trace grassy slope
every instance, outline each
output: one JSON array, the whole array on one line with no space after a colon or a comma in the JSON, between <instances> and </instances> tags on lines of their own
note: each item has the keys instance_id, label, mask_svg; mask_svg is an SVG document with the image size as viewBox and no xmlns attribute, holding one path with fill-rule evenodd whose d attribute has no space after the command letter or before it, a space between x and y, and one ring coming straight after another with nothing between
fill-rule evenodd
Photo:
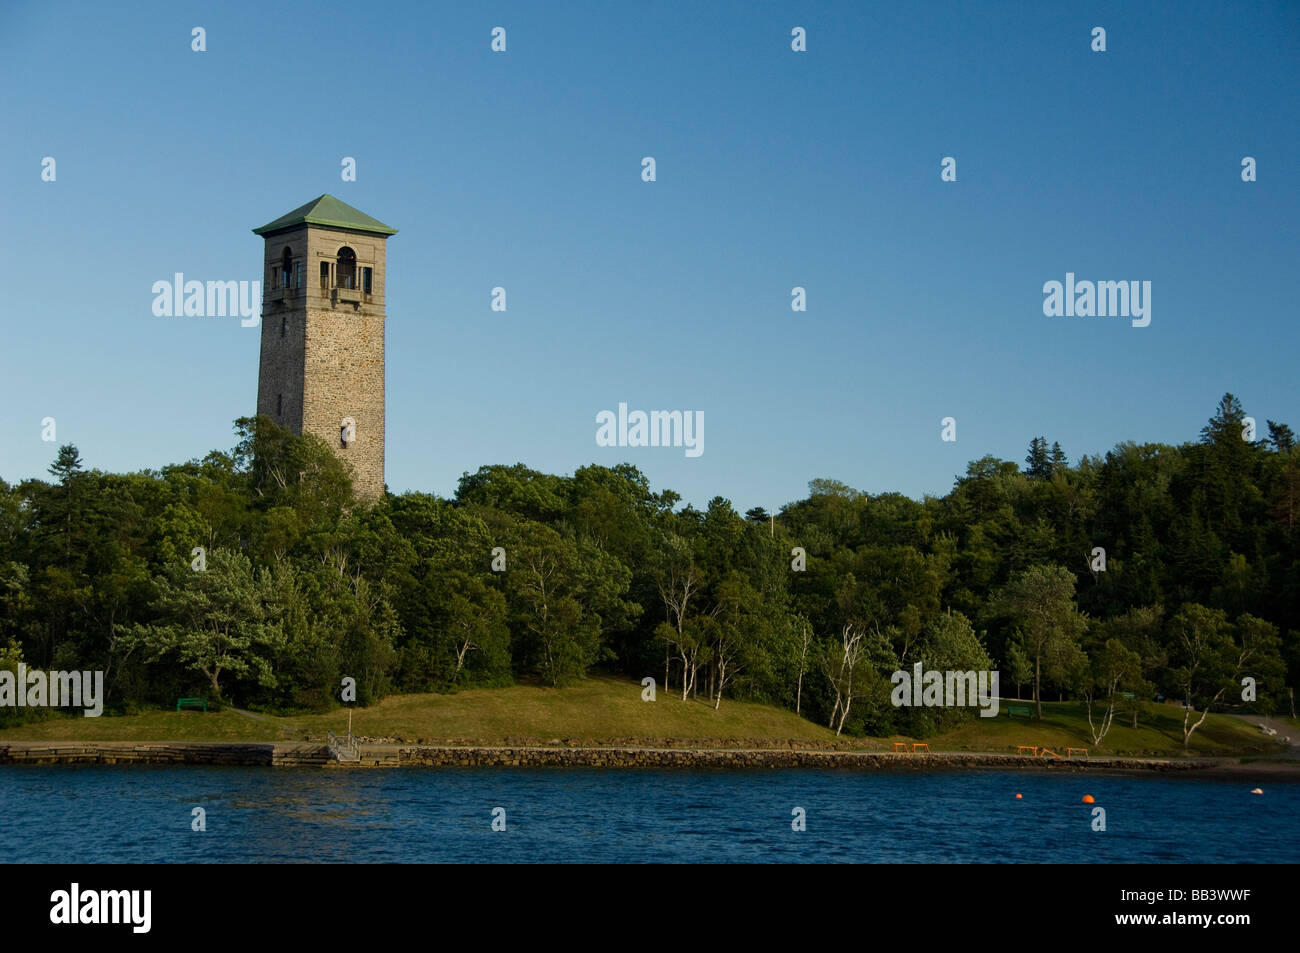
<instances>
[{"instance_id":1,"label":"grassy slope","mask_svg":"<svg viewBox=\"0 0 1300 953\"><path fill-rule=\"evenodd\" d=\"M1123 721L1117 716L1101 747L1092 745L1085 706L1082 702L1044 703L1043 723L1003 715L966 724L957 730L938 737L932 748L948 750L1014 750L1015 745L1030 744L1047 747L1064 756L1066 746L1085 747L1097 754L1150 755L1176 755L1182 753L1183 708L1176 705L1145 703L1136 729L1130 728L1131 720ZM1258 728L1231 716L1212 713L1191 737L1190 753L1204 755L1238 753L1281 753L1281 746L1264 737ZM1031 708L1033 703L1018 703ZM1193 723L1200 713L1193 713Z\"/></svg>"},{"instance_id":2,"label":"grassy slope","mask_svg":"<svg viewBox=\"0 0 1300 953\"><path fill-rule=\"evenodd\" d=\"M542 744L564 740L598 743L612 740L701 739L834 741L834 733L777 707L724 700L718 712L702 701L683 702L662 691L655 703L642 702L639 682L596 677L559 691L527 684L498 689L476 689L449 695L397 695L353 712L352 731L359 736L398 738L429 743ZM349 723L344 709L318 715L279 717L245 715L230 710L219 712L149 712L133 717L60 717L0 731L0 740L201 740L268 741L322 738L327 730L342 732Z\"/></svg>"},{"instance_id":3,"label":"grassy slope","mask_svg":"<svg viewBox=\"0 0 1300 953\"><path fill-rule=\"evenodd\" d=\"M662 691L656 703L641 702L639 682L597 677L560 691L526 684L500 689L471 690L452 695L400 695L353 713L352 729L359 736L400 738L407 742L502 744L588 743L723 740L757 745L790 741L835 742L833 732L779 708L724 699L720 711L701 701L685 703ZM208 713L155 711L128 717L58 717L0 731L0 740L157 741L288 741L323 738L327 729L342 733L348 723L346 711L291 717L251 716L228 710ZM1016 744L1047 745L1063 753L1065 745L1092 747L1081 703L1045 703L1043 723L1008 718L976 719L953 732L927 739L933 750L1014 752ZM1182 710L1175 706L1149 704L1137 730L1115 724L1098 754L1180 755ZM1192 754L1274 753L1279 749L1251 726L1231 717L1212 714L1192 738ZM843 739L844 746L879 749L898 739Z\"/></svg>"}]
</instances>

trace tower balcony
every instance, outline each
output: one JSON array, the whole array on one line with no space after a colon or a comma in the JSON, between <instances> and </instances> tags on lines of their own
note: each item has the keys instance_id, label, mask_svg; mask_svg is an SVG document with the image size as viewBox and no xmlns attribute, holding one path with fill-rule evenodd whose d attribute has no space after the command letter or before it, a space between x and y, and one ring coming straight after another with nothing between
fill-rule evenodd
<instances>
[{"instance_id":1,"label":"tower balcony","mask_svg":"<svg viewBox=\"0 0 1300 953\"><path fill-rule=\"evenodd\" d=\"M329 300L332 306L337 306L341 304L350 304L356 307L362 304L373 304L375 300L368 276L363 284L359 288L350 275L338 280L331 280L322 276L320 287L321 295Z\"/></svg>"},{"instance_id":2,"label":"tower balcony","mask_svg":"<svg viewBox=\"0 0 1300 953\"><path fill-rule=\"evenodd\" d=\"M302 293L302 288L286 285L271 285L264 291L264 303L280 306L287 304Z\"/></svg>"}]
</instances>

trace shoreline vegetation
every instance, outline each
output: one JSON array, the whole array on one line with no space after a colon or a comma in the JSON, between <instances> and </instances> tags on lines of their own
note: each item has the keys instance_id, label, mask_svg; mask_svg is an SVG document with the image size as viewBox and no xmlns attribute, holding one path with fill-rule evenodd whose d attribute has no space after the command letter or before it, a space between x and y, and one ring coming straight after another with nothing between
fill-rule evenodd
<instances>
[{"instance_id":1,"label":"shoreline vegetation","mask_svg":"<svg viewBox=\"0 0 1300 953\"><path fill-rule=\"evenodd\" d=\"M760 506L742 513L721 495L699 510L629 465L581 467L570 477L496 464L463 475L452 500L413 491L358 504L347 465L320 439L288 433L263 417L236 420L237 446L182 465L122 476L84 468L75 445L61 446L45 480L0 483L0 763L86 763L662 766L1117 769L1294 771L1300 763L1300 722L1294 718L1300 647L1291 620L1300 618L1300 443L1289 426L1268 419L1264 439L1233 394L1225 394L1195 443L1125 444L1072 465L1061 446L1034 436L1023 466L988 456L972 461L943 498L866 493L831 479L813 479L807 497L770 512ZM43 706L77 707L77 686L89 718Z\"/></svg>"},{"instance_id":2,"label":"shoreline vegetation","mask_svg":"<svg viewBox=\"0 0 1300 953\"><path fill-rule=\"evenodd\" d=\"M78 740L190 740L297 741L339 730L338 705L365 706L358 735L414 741L540 745L555 737L603 745L622 739L801 739L827 725L843 740L911 737L942 749L1014 752L1016 745L1103 747L1109 753L1227 755L1259 749L1258 727L1203 740L1204 712L1292 713L1300 672L1300 441L1285 422L1253 419L1229 392L1192 443L1126 443L1076 461L1046 436L1031 437L1024 464L987 455L971 461L944 496L865 492L831 478L812 479L806 496L775 509L739 507L720 494L698 508L628 464L582 466L567 476L496 463L463 474L451 499L415 490L359 501L348 465L326 441L277 428L267 417L238 419L234 448L159 469L119 475L85 467L74 444L60 446L46 478L0 484L0 727L29 723L28 706L58 705L42 682L83 687L82 703L125 715L110 728L81 725ZM597 674L657 682L661 712L675 699L680 717L658 724L634 694L617 713L582 708L582 692L534 719L526 709L543 694L508 696L525 710L446 708L442 698L487 698L467 691L542 685L566 692ZM954 689L983 691L1018 698L1035 731L980 717ZM249 710L194 723L156 714L193 695ZM1153 702L1187 701L1174 722ZM87 700L85 676L99 673L104 687ZM1065 705L1045 724L1039 700ZM912 674L910 704L895 677Z\"/></svg>"},{"instance_id":3,"label":"shoreline vegetation","mask_svg":"<svg viewBox=\"0 0 1300 953\"><path fill-rule=\"evenodd\" d=\"M739 768L797 767L914 770L1009 769L1155 771L1182 776L1259 774L1300 776L1300 760L1285 759L1288 748L1233 715L1211 713L1185 752L1181 743L1182 707L1151 703L1142 706L1136 727L1115 724L1103 748L1089 744L1085 712L1077 702L1044 702L1044 721L1008 717L1006 698L999 717L971 719L952 730L927 737L845 737L777 706L732 701L721 708L660 693L656 702L643 701L640 683L598 675L561 690L529 684L448 694L396 695L351 712L352 731L360 742L360 762L336 762L328 750L328 735L348 733L349 713L341 708L322 714L275 716L229 708L218 711L147 711L136 715L56 716L0 730L0 764L202 764L294 766L517 766ZM1054 756L1031 756L1017 747L1047 748ZM929 748L911 752L914 742Z\"/></svg>"}]
</instances>

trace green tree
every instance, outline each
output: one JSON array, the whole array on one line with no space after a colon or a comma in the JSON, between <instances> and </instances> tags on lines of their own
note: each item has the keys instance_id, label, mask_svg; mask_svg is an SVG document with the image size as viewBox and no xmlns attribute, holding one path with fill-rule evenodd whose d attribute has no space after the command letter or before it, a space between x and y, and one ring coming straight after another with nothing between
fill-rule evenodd
<instances>
[{"instance_id":1,"label":"green tree","mask_svg":"<svg viewBox=\"0 0 1300 953\"><path fill-rule=\"evenodd\" d=\"M915 649L915 659L923 663L923 671L958 672L991 672L994 668L992 661L965 614L950 610L935 617L927 626ZM908 734L924 738L933 732L953 727L962 722L979 716L976 711L977 699L967 698L965 708L940 708L916 707L903 710ZM906 668L906 660L899 659L899 667Z\"/></svg>"},{"instance_id":2,"label":"green tree","mask_svg":"<svg viewBox=\"0 0 1300 953\"><path fill-rule=\"evenodd\" d=\"M158 580L158 596L154 605L158 620L148 624L135 624L127 637L155 659L170 655L175 657L185 669L203 674L216 699L222 699L221 676L250 677L260 686L273 687L276 681L270 661L283 636L276 620L267 612L267 603L275 600L268 573L256 574L249 560L242 554L218 548L208 555L206 572L172 564Z\"/></svg>"},{"instance_id":3,"label":"green tree","mask_svg":"<svg viewBox=\"0 0 1300 953\"><path fill-rule=\"evenodd\" d=\"M600 619L594 613L584 612L580 582L580 555L577 545L550 528L536 523L528 522L517 526L508 557L507 581L511 592L512 614L521 636L523 654L543 679L554 687L559 687L585 675L586 671L600 656Z\"/></svg>"},{"instance_id":4,"label":"green tree","mask_svg":"<svg viewBox=\"0 0 1300 953\"><path fill-rule=\"evenodd\" d=\"M1256 683L1257 700L1249 706L1258 711L1271 713L1277 710L1286 670L1277 625L1247 613L1238 617L1234 623L1235 645L1237 652L1234 690L1241 688L1243 679L1250 676Z\"/></svg>"},{"instance_id":5,"label":"green tree","mask_svg":"<svg viewBox=\"0 0 1300 953\"><path fill-rule=\"evenodd\" d=\"M1058 473L1067 470L1069 465L1068 458L1058 441L1053 443L1050 453L1050 465L1053 473Z\"/></svg>"},{"instance_id":6,"label":"green tree","mask_svg":"<svg viewBox=\"0 0 1300 953\"><path fill-rule=\"evenodd\" d=\"M1086 628L1086 619L1078 611L1074 603L1075 578L1065 567L1037 565L1018 573L998 594L997 602L1002 612L1019 625L1029 657L1033 660L1033 680L1036 717L1041 720L1041 691L1045 660L1050 657L1065 658L1070 648Z\"/></svg>"},{"instance_id":7,"label":"green tree","mask_svg":"<svg viewBox=\"0 0 1300 953\"><path fill-rule=\"evenodd\" d=\"M1289 451L1297 444L1294 432L1287 424L1267 420L1267 426L1269 433L1269 440L1277 452L1284 453Z\"/></svg>"},{"instance_id":8,"label":"green tree","mask_svg":"<svg viewBox=\"0 0 1300 953\"><path fill-rule=\"evenodd\" d=\"M1101 745L1111 727L1119 699L1117 693L1122 688L1133 690L1135 694L1142 686L1141 657L1116 638L1112 638L1095 648L1091 656L1091 665L1084 693L1088 722L1094 745ZM1105 708L1094 717L1094 707L1103 704Z\"/></svg>"},{"instance_id":9,"label":"green tree","mask_svg":"<svg viewBox=\"0 0 1300 953\"><path fill-rule=\"evenodd\" d=\"M56 480L60 492L53 497L52 505L47 506L48 518L51 525L63 524L61 533L63 537L65 557L70 557L73 543L73 523L77 507L76 492L79 479L83 474L81 457L74 444L66 444L60 447L55 460L47 470Z\"/></svg>"},{"instance_id":10,"label":"green tree","mask_svg":"<svg viewBox=\"0 0 1300 953\"><path fill-rule=\"evenodd\" d=\"M1047 479L1051 474L1051 459L1046 439L1040 436L1032 438L1025 460L1027 465L1023 473L1031 479Z\"/></svg>"},{"instance_id":11,"label":"green tree","mask_svg":"<svg viewBox=\"0 0 1300 953\"><path fill-rule=\"evenodd\" d=\"M1005 666L1009 676L1016 687L1016 699L1020 700L1021 686L1033 680L1033 667L1023 645L1023 640L1018 632L1007 642Z\"/></svg>"},{"instance_id":12,"label":"green tree","mask_svg":"<svg viewBox=\"0 0 1300 953\"><path fill-rule=\"evenodd\" d=\"M1234 686L1236 654L1226 613L1189 602L1182 606L1170 622L1172 640L1167 683L1182 699L1185 707L1183 726L1183 745L1187 746L1191 736L1204 722L1214 704L1218 703ZM1201 711L1200 718L1192 722L1193 710Z\"/></svg>"},{"instance_id":13,"label":"green tree","mask_svg":"<svg viewBox=\"0 0 1300 953\"><path fill-rule=\"evenodd\" d=\"M488 585L482 578L464 573L457 573L446 580L444 627L444 640L455 661L451 682L456 683L477 674L479 683L496 684L509 678L510 669L508 613L505 598L499 590Z\"/></svg>"},{"instance_id":14,"label":"green tree","mask_svg":"<svg viewBox=\"0 0 1300 953\"><path fill-rule=\"evenodd\" d=\"M1153 695L1156 681L1163 677L1168 661L1168 654L1163 642L1163 608L1158 605L1131 608L1118 616L1097 623L1094 629L1096 645L1104 644L1115 638L1140 661L1137 673L1124 672L1124 687L1133 695L1133 699L1122 699L1121 705L1131 717L1131 727L1136 729L1142 708L1141 701Z\"/></svg>"},{"instance_id":15,"label":"green tree","mask_svg":"<svg viewBox=\"0 0 1300 953\"><path fill-rule=\"evenodd\" d=\"M357 505L353 497L351 470L322 439L310 434L296 434L277 425L266 415L253 418L241 418L235 422L240 440L232 456L233 464L245 480L248 489L259 508L267 510L280 506L293 509L301 526L310 527L337 522L344 511Z\"/></svg>"}]
</instances>

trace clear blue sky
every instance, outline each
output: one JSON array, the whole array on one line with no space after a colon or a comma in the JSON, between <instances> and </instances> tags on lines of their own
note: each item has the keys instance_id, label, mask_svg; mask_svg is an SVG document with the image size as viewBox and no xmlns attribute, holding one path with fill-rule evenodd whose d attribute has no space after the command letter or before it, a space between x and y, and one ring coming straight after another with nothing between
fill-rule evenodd
<instances>
[{"instance_id":1,"label":"clear blue sky","mask_svg":"<svg viewBox=\"0 0 1300 953\"><path fill-rule=\"evenodd\" d=\"M553 474L626 460L698 505L721 493L742 509L802 498L810 478L831 477L872 492L945 493L969 461L990 453L1021 462L1032 435L1060 441L1073 461L1127 439L1175 443L1194 438L1224 391L1235 392L1253 416L1300 424L1296 279L1300 271L1300 7L1295 3L957 3L81 4L8 2L0 29L0 252L3 256L0 478L42 477L58 446L40 441L42 417L56 417L59 442L77 443L87 465L117 472L159 467L233 445L232 420L255 410L259 332L230 318L155 318L150 285L179 271L199 280L261 279L263 241L249 231L326 191L401 230L388 243L387 475L390 488L451 494L462 471L517 461ZM1082 279L1152 281L1152 321L1044 317L1042 285L1070 271ZM595 415L623 401L633 409L703 410L706 450L597 447ZM357 158L358 182L340 181L341 157ZM492 27L506 27L508 52L489 51ZM508 289L508 312L489 310L494 285ZM942 157L956 157L958 182L940 182ZM958 441L940 441L940 418L956 417ZM792 27L806 27L808 52L790 51ZM658 182L641 182L640 159L657 159ZM807 288L808 312L791 312L793 286ZM1255 156L1259 181L1242 183L1239 163ZM191 27L206 28L207 52L191 52ZM1107 29L1107 53L1090 50L1092 27ZM43 156L57 159L57 181L41 182Z\"/></svg>"}]
</instances>

